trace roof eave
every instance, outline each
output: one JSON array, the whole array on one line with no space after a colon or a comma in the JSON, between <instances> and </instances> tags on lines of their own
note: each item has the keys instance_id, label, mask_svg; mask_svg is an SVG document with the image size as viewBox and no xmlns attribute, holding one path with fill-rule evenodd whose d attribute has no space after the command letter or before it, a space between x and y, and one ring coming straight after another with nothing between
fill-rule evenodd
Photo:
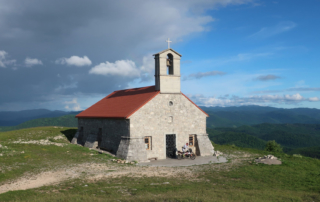
<instances>
[{"instance_id":1,"label":"roof eave","mask_svg":"<svg viewBox=\"0 0 320 202\"><path fill-rule=\"evenodd\" d=\"M168 49L167 49L155 54L152 56L158 55L169 50L173 51L175 53L181 57L183 56L174 50L170 48Z\"/></svg>"},{"instance_id":2,"label":"roof eave","mask_svg":"<svg viewBox=\"0 0 320 202\"><path fill-rule=\"evenodd\" d=\"M184 94L182 92L180 93L184 96L192 103L200 110L208 117L210 116L197 105L189 98Z\"/></svg>"}]
</instances>

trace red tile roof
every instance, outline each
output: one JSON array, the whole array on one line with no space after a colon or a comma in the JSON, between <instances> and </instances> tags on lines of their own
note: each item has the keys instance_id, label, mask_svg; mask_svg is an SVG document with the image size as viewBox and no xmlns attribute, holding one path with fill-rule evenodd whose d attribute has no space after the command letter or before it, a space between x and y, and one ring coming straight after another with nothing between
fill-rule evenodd
<instances>
[{"instance_id":1,"label":"red tile roof","mask_svg":"<svg viewBox=\"0 0 320 202\"><path fill-rule=\"evenodd\" d=\"M160 91L156 91L154 86L145 87L115 91L87 109L76 115L76 118L128 118L153 98L160 93ZM203 110L190 100L187 96L182 93L186 98L208 116Z\"/></svg>"},{"instance_id":2,"label":"red tile roof","mask_svg":"<svg viewBox=\"0 0 320 202\"><path fill-rule=\"evenodd\" d=\"M135 112L157 95L161 92L160 91L156 91L154 86L145 87L115 91L87 109L75 116L78 118L127 118L131 116Z\"/></svg>"}]
</instances>

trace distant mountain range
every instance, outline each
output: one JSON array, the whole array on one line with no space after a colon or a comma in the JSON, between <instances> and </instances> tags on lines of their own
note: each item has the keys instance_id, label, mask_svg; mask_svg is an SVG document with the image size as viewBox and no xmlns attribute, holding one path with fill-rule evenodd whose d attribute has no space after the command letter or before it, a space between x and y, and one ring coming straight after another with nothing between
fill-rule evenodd
<instances>
[{"instance_id":1,"label":"distant mountain range","mask_svg":"<svg viewBox=\"0 0 320 202\"><path fill-rule=\"evenodd\" d=\"M70 114L76 114L81 113L76 111L71 112L61 111L58 110L52 111L45 109L35 109L33 110L13 111L1 111L0 114L0 126L15 126L25 122L31 120L42 118L50 118L59 117Z\"/></svg>"},{"instance_id":2,"label":"distant mountain range","mask_svg":"<svg viewBox=\"0 0 320 202\"><path fill-rule=\"evenodd\" d=\"M289 123L290 124L296 123L307 124L320 124L320 110L313 108L298 108L288 109L269 107L265 107L250 105L252 106L228 107L200 107L210 115L207 119L207 127L211 128L220 127L238 127L244 125L252 125L264 123L281 124Z\"/></svg>"},{"instance_id":3,"label":"distant mountain range","mask_svg":"<svg viewBox=\"0 0 320 202\"><path fill-rule=\"evenodd\" d=\"M229 107L200 107L210 115L207 119L207 128L224 127L238 127L244 125L252 125L264 123L281 124L289 123L290 124L296 123L307 124L320 124L320 109L302 108L286 109L270 107L266 107L251 105L252 106ZM54 118L63 116L68 115L76 115L82 111L75 111L69 112L56 110L52 111L45 109L34 109L36 110L10 111L4 111L0 112L0 126L16 126L27 121L43 118Z\"/></svg>"}]
</instances>

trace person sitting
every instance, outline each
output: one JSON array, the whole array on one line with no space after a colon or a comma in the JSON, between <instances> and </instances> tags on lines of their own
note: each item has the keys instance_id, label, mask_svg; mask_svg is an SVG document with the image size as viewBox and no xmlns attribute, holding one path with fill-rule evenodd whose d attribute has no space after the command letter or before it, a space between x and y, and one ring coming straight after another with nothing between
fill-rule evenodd
<instances>
[{"instance_id":1,"label":"person sitting","mask_svg":"<svg viewBox=\"0 0 320 202\"><path fill-rule=\"evenodd\" d=\"M187 152L189 148L188 143L187 143L182 147L183 157L186 152Z\"/></svg>"}]
</instances>

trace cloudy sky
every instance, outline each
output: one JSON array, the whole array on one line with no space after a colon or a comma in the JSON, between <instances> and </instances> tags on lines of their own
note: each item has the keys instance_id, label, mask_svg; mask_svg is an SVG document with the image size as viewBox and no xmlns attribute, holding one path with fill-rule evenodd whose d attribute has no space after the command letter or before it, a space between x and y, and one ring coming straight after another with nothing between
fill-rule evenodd
<instances>
[{"instance_id":1,"label":"cloudy sky","mask_svg":"<svg viewBox=\"0 0 320 202\"><path fill-rule=\"evenodd\" d=\"M119 1L81 0L57 0L53 1L33 0L0 0L0 111L43 108L54 110L78 110L85 109L115 90L154 85L154 60L152 55L167 48L166 38L170 38L172 42L171 47L182 55L181 66L182 91L200 106L235 106L252 104L288 108L303 107L320 108L320 26L319 1L314 0L308 1L295 0L285 1L257 0L178 0L172 1L123 0Z\"/></svg>"}]
</instances>

